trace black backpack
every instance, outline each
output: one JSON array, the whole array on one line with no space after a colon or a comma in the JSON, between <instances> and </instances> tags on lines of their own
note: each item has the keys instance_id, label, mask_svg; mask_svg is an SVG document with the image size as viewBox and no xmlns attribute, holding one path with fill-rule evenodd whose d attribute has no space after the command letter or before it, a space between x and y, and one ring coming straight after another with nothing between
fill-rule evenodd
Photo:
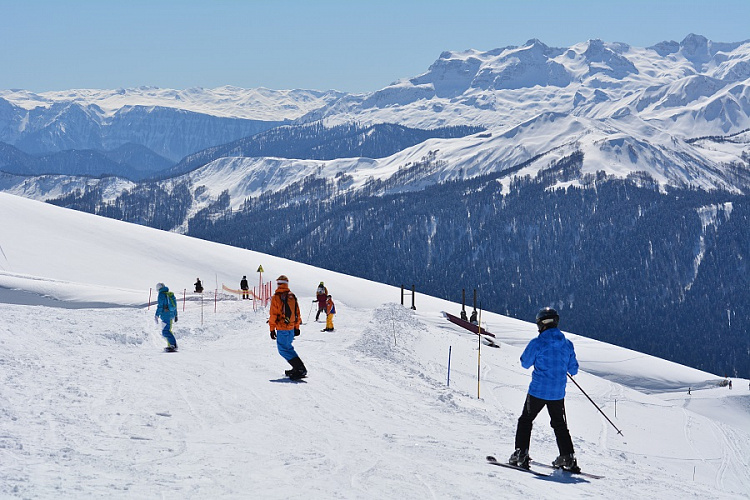
<instances>
[{"instance_id":1,"label":"black backpack","mask_svg":"<svg viewBox=\"0 0 750 500\"><path fill-rule=\"evenodd\" d=\"M290 292L286 292L288 293L280 294L280 298L282 302L283 306L284 316L284 323L289 324L297 321L296 319L300 318L298 303L295 295ZM294 312L291 307L288 303L288 296L291 296L294 300ZM291 321L294 319L296 321ZM294 313L294 317L292 316Z\"/></svg>"}]
</instances>

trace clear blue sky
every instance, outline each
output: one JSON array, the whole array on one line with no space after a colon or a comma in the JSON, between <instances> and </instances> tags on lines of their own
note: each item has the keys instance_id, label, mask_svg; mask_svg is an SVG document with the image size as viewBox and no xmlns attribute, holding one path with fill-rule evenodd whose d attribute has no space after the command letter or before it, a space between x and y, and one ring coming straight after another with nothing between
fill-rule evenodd
<instances>
[{"instance_id":1,"label":"clear blue sky","mask_svg":"<svg viewBox=\"0 0 750 500\"><path fill-rule=\"evenodd\" d=\"M445 50L489 49L518 45L534 37L551 46L565 47L594 38L645 47L667 39L680 41L689 33L701 34L714 41L733 42L750 39L750 0L406 0L145 0L0 0L0 89L20 88L38 91L78 88L116 88L146 85L177 89L231 85L247 88L289 89L294 88L364 92L379 89L398 79L422 74Z\"/></svg>"}]
</instances>

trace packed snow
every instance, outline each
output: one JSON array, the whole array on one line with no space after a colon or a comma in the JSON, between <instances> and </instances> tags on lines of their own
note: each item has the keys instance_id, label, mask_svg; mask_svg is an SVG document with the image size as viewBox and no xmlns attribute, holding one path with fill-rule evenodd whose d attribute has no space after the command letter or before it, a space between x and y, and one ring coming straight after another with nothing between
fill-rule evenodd
<instances>
[{"instance_id":1,"label":"packed snow","mask_svg":"<svg viewBox=\"0 0 750 500\"><path fill-rule=\"evenodd\" d=\"M605 479L594 479L557 472L546 479L486 464L486 454L505 460L513 450L514 433L531 375L517 359L527 342L537 334L534 324L482 311L482 325L497 336L498 349L480 344L477 337L445 320L440 311L460 312L460 304L415 293L416 311L401 303L401 289L270 256L73 211L6 194L0 194L0 397L0 497L5 498L573 498L746 498L750 487L750 391L747 380L735 379L731 390L721 377L569 333L582 368L575 380L623 433L619 435L574 384L568 384L567 415L580 467ZM285 273L301 302L304 323L294 345L310 372L304 382L292 383L282 375L287 366L269 337L266 310L258 303L222 291L222 284L235 289L243 274L256 283L273 279ZM152 287L161 280L180 297L179 319L174 328L180 352L167 354L154 318ZM324 281L337 306L334 333L320 332L324 325L315 321L312 300L318 282ZM531 456L548 463L558 454L546 414L539 414L533 434ZM205 294L191 293L196 276L203 280ZM470 290L472 283L456 283L456 298L464 287Z\"/></svg>"}]
</instances>

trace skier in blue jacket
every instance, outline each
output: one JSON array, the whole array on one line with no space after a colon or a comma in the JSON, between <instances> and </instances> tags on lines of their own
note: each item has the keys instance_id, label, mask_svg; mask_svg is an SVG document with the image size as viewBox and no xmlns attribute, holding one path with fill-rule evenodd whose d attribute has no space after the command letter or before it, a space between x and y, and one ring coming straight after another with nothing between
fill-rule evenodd
<instances>
[{"instance_id":1,"label":"skier in blue jacket","mask_svg":"<svg viewBox=\"0 0 750 500\"><path fill-rule=\"evenodd\" d=\"M172 331L173 322L178 322L178 317L176 305L176 301L173 293L161 282L156 285L157 292L159 291L155 316L155 320L158 325L160 319L163 325L162 331L162 335L166 340L168 344L166 351L172 352L177 350L177 343Z\"/></svg>"},{"instance_id":2,"label":"skier in blue jacket","mask_svg":"<svg viewBox=\"0 0 750 500\"><path fill-rule=\"evenodd\" d=\"M521 416L519 417L515 439L515 450L508 463L529 469L529 448L533 421L542 409L546 406L551 419L550 423L555 433L559 456L551 465L571 471L580 471L577 465L572 441L567 425L564 402L567 374L576 375L579 367L572 342L565 337L558 327L559 315L553 308L545 307L537 314L536 319L539 335L530 341L520 358L522 366L527 369L533 366L532 379Z\"/></svg>"}]
</instances>

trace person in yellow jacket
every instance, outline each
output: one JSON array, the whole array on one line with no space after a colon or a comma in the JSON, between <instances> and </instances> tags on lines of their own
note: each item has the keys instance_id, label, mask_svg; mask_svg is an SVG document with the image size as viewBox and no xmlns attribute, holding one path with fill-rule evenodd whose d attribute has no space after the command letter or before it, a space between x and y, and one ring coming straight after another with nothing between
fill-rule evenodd
<instances>
[{"instance_id":1,"label":"person in yellow jacket","mask_svg":"<svg viewBox=\"0 0 750 500\"><path fill-rule=\"evenodd\" d=\"M270 335L272 339L276 340L278 351L293 368L284 372L292 380L301 379L307 375L306 367L292 346L293 339L300 334L301 317L296 296L290 290L288 285L289 281L285 274L277 277L277 288L271 300L269 321Z\"/></svg>"},{"instance_id":2,"label":"person in yellow jacket","mask_svg":"<svg viewBox=\"0 0 750 500\"><path fill-rule=\"evenodd\" d=\"M334 329L333 322L333 318L336 312L335 305L332 299L332 295L327 295L326 302L326 328L322 331L333 331Z\"/></svg>"}]
</instances>

